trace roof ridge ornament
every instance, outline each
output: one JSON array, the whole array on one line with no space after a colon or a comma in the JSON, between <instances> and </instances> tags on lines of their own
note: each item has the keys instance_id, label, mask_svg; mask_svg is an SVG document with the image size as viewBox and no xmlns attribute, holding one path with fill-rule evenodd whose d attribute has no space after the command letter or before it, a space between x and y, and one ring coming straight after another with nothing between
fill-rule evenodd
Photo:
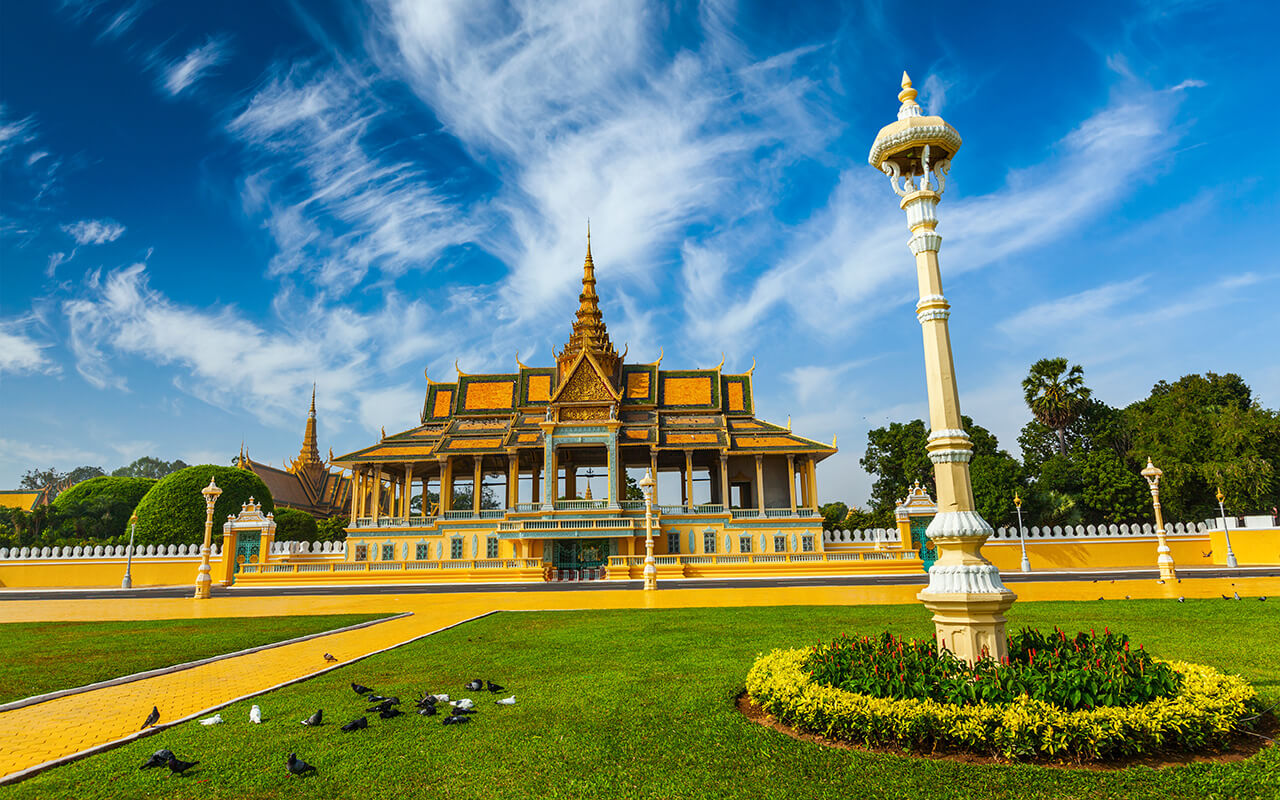
<instances>
[{"instance_id":1,"label":"roof ridge ornament","mask_svg":"<svg viewBox=\"0 0 1280 800\"><path fill-rule=\"evenodd\" d=\"M922 115L921 108L915 99L918 93L913 87L912 81L904 69L901 85L902 90L898 95L901 105L897 115L898 120L902 120L911 117L917 117Z\"/></svg>"}]
</instances>

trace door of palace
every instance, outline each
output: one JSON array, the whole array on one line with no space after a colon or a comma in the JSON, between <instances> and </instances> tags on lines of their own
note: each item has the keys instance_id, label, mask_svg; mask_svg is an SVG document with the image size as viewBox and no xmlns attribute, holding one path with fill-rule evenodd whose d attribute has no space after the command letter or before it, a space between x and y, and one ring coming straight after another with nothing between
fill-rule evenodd
<instances>
[{"instance_id":1,"label":"door of palace","mask_svg":"<svg viewBox=\"0 0 1280 800\"><path fill-rule=\"evenodd\" d=\"M261 533L257 531L242 531L237 533L236 548L233 574L239 572L242 564L248 563L253 564L259 561Z\"/></svg>"},{"instance_id":2,"label":"door of palace","mask_svg":"<svg viewBox=\"0 0 1280 800\"><path fill-rule=\"evenodd\" d=\"M923 563L924 570L926 573L937 559L938 555L935 543L930 540L926 532L928 525L932 521L932 516L913 516L910 520L910 526L912 542L912 546L917 552Z\"/></svg>"},{"instance_id":3,"label":"door of palace","mask_svg":"<svg viewBox=\"0 0 1280 800\"><path fill-rule=\"evenodd\" d=\"M553 566L558 570L573 570L575 574L572 579L581 579L584 573L588 575L603 574L602 568L606 565L610 551L609 541L605 539L555 540Z\"/></svg>"}]
</instances>

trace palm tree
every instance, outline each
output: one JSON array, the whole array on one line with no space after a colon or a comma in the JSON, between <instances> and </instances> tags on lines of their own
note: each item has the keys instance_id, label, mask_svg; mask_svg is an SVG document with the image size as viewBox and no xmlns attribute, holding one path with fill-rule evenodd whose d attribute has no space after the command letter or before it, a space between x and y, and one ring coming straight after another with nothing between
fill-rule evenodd
<instances>
[{"instance_id":1,"label":"palm tree","mask_svg":"<svg viewBox=\"0 0 1280 800\"><path fill-rule=\"evenodd\" d=\"M1022 382L1025 402L1035 417L1042 425L1055 431L1058 439L1060 453L1066 455L1066 444L1065 429L1078 418L1081 410L1092 392L1083 384L1083 369L1078 365L1068 365L1067 358L1043 358L1032 365L1028 375Z\"/></svg>"}]
</instances>

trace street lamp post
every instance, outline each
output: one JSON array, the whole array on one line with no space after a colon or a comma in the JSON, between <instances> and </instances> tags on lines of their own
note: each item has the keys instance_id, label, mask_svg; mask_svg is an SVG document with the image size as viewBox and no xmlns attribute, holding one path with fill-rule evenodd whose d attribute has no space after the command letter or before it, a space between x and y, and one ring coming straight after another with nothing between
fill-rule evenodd
<instances>
[{"instance_id":1,"label":"street lamp post","mask_svg":"<svg viewBox=\"0 0 1280 800\"><path fill-rule=\"evenodd\" d=\"M1021 561L1020 568L1022 572L1026 573L1031 571L1025 543L1025 535L1022 518L1021 509L1022 502L1018 493L1015 491L1015 498L1014 502L1017 513L1021 545Z\"/></svg>"},{"instance_id":2,"label":"street lamp post","mask_svg":"<svg viewBox=\"0 0 1280 800\"><path fill-rule=\"evenodd\" d=\"M1216 495L1220 508L1220 514L1223 520L1224 532L1227 550L1227 566L1230 568L1236 568L1238 564L1237 560L1232 548L1224 505L1225 495L1219 486Z\"/></svg>"},{"instance_id":3,"label":"street lamp post","mask_svg":"<svg viewBox=\"0 0 1280 800\"><path fill-rule=\"evenodd\" d=\"M130 519L130 538L127 552L126 571L122 583L122 589L128 589L132 588L131 572L131 564L137 518L135 512Z\"/></svg>"},{"instance_id":4,"label":"street lamp post","mask_svg":"<svg viewBox=\"0 0 1280 800\"><path fill-rule=\"evenodd\" d=\"M210 484L202 490L201 494L205 497L206 505L206 520L203 545L201 552L201 561L196 582L194 599L206 599L210 598L211 580L211 569L210 562L213 515L215 504L222 491L216 485L215 480L211 477Z\"/></svg>"},{"instance_id":5,"label":"street lamp post","mask_svg":"<svg viewBox=\"0 0 1280 800\"><path fill-rule=\"evenodd\" d=\"M652 504L654 487L656 483L650 470L646 470L646 474L639 484L645 499L645 541L646 553L643 572L643 589L648 590L656 590L656 565L653 554L652 515Z\"/></svg>"},{"instance_id":6,"label":"street lamp post","mask_svg":"<svg viewBox=\"0 0 1280 800\"><path fill-rule=\"evenodd\" d=\"M869 164L889 177L911 233L907 244L915 260L919 297L914 311L922 329L930 430L926 449L934 469L938 510L927 528L927 537L938 545L938 559L929 569L929 584L917 597L932 612L939 645L971 664L989 656L998 662L1008 655L1004 615L1017 598L1002 583L998 568L982 555L981 546L994 531L976 509L969 468L974 447L963 425L948 323L951 305L944 295L938 256L943 238L937 232L937 208L944 192L953 157L963 143L957 131L940 117L924 115L909 77L904 72L897 120L879 130L868 156Z\"/></svg>"},{"instance_id":7,"label":"street lamp post","mask_svg":"<svg viewBox=\"0 0 1280 800\"><path fill-rule=\"evenodd\" d=\"M1157 558L1157 564L1161 580L1172 580L1176 579L1175 565L1167 542L1161 507L1159 500L1159 484L1162 474L1162 470L1155 466L1149 456L1148 463L1141 473L1148 483L1151 491L1156 522L1156 533L1158 541Z\"/></svg>"}]
</instances>

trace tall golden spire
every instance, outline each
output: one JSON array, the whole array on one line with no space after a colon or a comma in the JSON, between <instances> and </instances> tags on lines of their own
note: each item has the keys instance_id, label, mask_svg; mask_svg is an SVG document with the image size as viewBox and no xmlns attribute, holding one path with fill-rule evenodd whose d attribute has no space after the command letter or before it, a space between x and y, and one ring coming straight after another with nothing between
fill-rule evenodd
<instances>
[{"instance_id":1,"label":"tall golden spire","mask_svg":"<svg viewBox=\"0 0 1280 800\"><path fill-rule=\"evenodd\" d=\"M619 358L609 338L599 305L590 240L590 229L588 220L586 254L583 267L582 290L579 297L580 302L572 329L571 337L558 358L561 380L567 378L566 372L583 349L590 352L605 373L612 376L618 367Z\"/></svg>"},{"instance_id":2,"label":"tall golden spire","mask_svg":"<svg viewBox=\"0 0 1280 800\"><path fill-rule=\"evenodd\" d=\"M304 439L298 456L288 467L288 471L297 473L313 465L322 465L323 463L319 454L316 428L315 385L314 382L309 412L304 432Z\"/></svg>"}]
</instances>

